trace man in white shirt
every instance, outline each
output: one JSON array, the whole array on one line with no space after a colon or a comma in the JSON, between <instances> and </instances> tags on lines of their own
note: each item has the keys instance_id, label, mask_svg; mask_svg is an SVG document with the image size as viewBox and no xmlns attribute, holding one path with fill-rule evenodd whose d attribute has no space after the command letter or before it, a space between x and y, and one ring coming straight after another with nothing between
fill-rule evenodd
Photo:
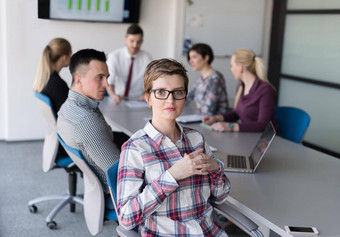
<instances>
[{"instance_id":1,"label":"man in white shirt","mask_svg":"<svg viewBox=\"0 0 340 237\"><path fill-rule=\"evenodd\" d=\"M148 53L140 49L143 42L143 31L140 26L133 24L127 30L124 40L126 46L109 53L107 63L110 75L108 79L109 87L106 89L109 95L115 103L119 103L124 98L133 97L144 100L143 95L143 77L145 69L148 64L152 59Z\"/></svg>"}]
</instances>

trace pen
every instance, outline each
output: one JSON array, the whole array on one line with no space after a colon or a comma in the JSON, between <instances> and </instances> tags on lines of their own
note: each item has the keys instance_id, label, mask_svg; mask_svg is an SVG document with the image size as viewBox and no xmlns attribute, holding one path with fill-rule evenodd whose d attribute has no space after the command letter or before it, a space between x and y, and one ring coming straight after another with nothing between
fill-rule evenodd
<instances>
[{"instance_id":1,"label":"pen","mask_svg":"<svg viewBox=\"0 0 340 237\"><path fill-rule=\"evenodd\" d=\"M211 130L212 130L210 126L202 123L201 122L200 126L206 129Z\"/></svg>"}]
</instances>

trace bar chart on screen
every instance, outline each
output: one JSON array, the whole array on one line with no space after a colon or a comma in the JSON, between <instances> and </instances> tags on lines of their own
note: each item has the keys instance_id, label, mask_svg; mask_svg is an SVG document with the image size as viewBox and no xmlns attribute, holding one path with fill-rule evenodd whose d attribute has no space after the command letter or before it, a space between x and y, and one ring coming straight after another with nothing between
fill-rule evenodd
<instances>
[{"instance_id":1,"label":"bar chart on screen","mask_svg":"<svg viewBox=\"0 0 340 237\"><path fill-rule=\"evenodd\" d=\"M119 22L123 19L125 14L124 9L124 0L54 0L50 2L50 14L51 18L58 19L81 20L92 21L115 21Z\"/></svg>"}]
</instances>

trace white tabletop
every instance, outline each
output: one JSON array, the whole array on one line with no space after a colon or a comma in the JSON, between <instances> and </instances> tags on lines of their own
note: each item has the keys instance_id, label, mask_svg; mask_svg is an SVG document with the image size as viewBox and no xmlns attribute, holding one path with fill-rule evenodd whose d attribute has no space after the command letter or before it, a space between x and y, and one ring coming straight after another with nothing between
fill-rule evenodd
<instances>
[{"instance_id":1,"label":"white tabletop","mask_svg":"<svg viewBox=\"0 0 340 237\"><path fill-rule=\"evenodd\" d=\"M340 236L340 160L330 156L281 138L277 136L274 139L265 156L254 174L232 173L226 173L231 182L231 190L228 201L235 205L242 212L248 216L255 219L282 236L290 236L283 230L284 225L307 226L314 226L320 231L319 237ZM106 98L101 104L100 107L108 123L118 125L126 134L131 135L145 125L147 118L151 118L151 111L146 108L129 109L123 104L116 105ZM249 155L260 135L259 133L224 133L214 132L203 128L196 124L189 124L189 126L202 132L209 144L227 153Z\"/></svg>"}]
</instances>

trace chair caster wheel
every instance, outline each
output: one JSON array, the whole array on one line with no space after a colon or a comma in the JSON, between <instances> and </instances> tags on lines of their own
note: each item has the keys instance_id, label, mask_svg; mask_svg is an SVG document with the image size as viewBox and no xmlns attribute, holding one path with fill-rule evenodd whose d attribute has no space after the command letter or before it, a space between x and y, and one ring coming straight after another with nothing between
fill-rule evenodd
<instances>
[{"instance_id":1,"label":"chair caster wheel","mask_svg":"<svg viewBox=\"0 0 340 237\"><path fill-rule=\"evenodd\" d=\"M47 224L48 228L52 230L56 229L57 225L57 223L53 221L49 222L47 222Z\"/></svg>"},{"instance_id":2,"label":"chair caster wheel","mask_svg":"<svg viewBox=\"0 0 340 237\"><path fill-rule=\"evenodd\" d=\"M31 205L27 208L29 208L30 213L36 213L38 209L35 205Z\"/></svg>"}]
</instances>

